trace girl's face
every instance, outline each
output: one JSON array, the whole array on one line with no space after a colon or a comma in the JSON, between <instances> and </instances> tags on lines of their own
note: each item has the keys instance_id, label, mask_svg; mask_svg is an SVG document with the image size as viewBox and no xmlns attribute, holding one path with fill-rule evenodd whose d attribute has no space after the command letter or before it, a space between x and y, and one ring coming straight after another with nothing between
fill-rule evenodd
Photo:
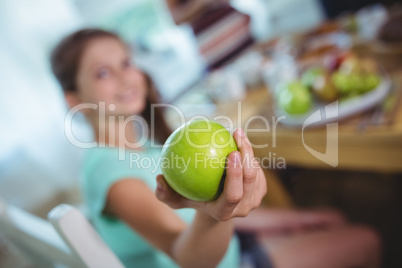
<instances>
[{"instance_id":1,"label":"girl's face","mask_svg":"<svg viewBox=\"0 0 402 268\"><path fill-rule=\"evenodd\" d=\"M76 80L78 89L77 96L79 103L91 103L99 105L101 101L106 103L106 115L119 115L128 116L141 113L145 109L147 91L146 80L143 73L132 65L129 50L118 40L111 37L103 37L92 40L88 43L81 58Z\"/></svg>"}]
</instances>

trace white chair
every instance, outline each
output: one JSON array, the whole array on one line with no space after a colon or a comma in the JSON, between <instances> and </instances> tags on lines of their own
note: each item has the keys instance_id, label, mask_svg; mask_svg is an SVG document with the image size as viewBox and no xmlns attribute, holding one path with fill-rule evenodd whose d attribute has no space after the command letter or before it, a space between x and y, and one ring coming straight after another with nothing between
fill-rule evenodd
<instances>
[{"instance_id":1,"label":"white chair","mask_svg":"<svg viewBox=\"0 0 402 268\"><path fill-rule=\"evenodd\" d=\"M79 268L83 267L92 268L123 268L124 266L104 242L81 212L72 206L63 204L56 207L48 214L48 221L42 219L12 205L6 204L0 200L0 232L23 250L27 251L31 255L38 256L52 263L56 266L60 264L69 267Z\"/></svg>"}]
</instances>

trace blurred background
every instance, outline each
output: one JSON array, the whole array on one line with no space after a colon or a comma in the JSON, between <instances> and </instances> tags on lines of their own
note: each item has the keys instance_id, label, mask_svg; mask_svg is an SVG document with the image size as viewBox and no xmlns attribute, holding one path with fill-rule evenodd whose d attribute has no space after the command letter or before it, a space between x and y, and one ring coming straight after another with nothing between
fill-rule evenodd
<instances>
[{"instance_id":1,"label":"blurred background","mask_svg":"<svg viewBox=\"0 0 402 268\"><path fill-rule=\"evenodd\" d=\"M0 127L0 199L44 218L51 208L60 203L81 204L77 183L84 150L75 147L68 142L65 136L64 122L67 109L61 89L51 72L49 58L51 50L65 35L83 27L99 27L118 32L131 47L135 55L133 60L153 78L162 96L163 102L178 105L188 118L199 113L206 116L227 115L243 126L249 117L256 115L271 120L272 116L286 115L287 119L280 123L277 130L277 146L271 147L272 133L258 132L248 134L254 144L270 143L269 148L255 150L261 158L271 153L286 160L286 166L279 168L273 164L266 170L270 189L265 205L273 207L305 207L328 206L342 210L351 221L370 224L380 232L384 240L384 267L402 267L399 244L401 240L402 212L402 113L400 105L400 94L402 83L402 7L398 1L352 0L236 0L227 1L197 0L119 0L115 1L93 0L49 0L21 1L1 0L0 5ZM302 124L311 113L334 101L340 101L339 111L338 166L332 167L309 154L304 143L324 155L327 141L325 120L306 130L303 143L301 139ZM81 141L92 141L92 134L82 117L74 120L73 133ZM286 97L282 92L295 90L307 95L308 101ZM179 122L174 113L166 110L166 116L173 129ZM254 129L261 128L261 119L251 123ZM240 101L243 114L238 118L237 108Z\"/></svg>"}]
</instances>

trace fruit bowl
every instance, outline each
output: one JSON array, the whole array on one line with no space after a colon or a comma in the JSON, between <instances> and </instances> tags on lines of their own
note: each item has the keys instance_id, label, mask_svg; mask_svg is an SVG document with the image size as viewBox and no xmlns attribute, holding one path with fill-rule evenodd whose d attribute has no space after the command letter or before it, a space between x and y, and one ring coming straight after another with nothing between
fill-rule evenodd
<instances>
[{"instance_id":1,"label":"fruit bowl","mask_svg":"<svg viewBox=\"0 0 402 268\"><path fill-rule=\"evenodd\" d=\"M373 59L367 58L362 58L351 52L336 54L330 54L318 61L307 63L309 64L295 63L294 66L298 68L298 72L293 72L293 76L287 77L287 79L277 83L274 88L274 112L276 117L281 118L280 122L285 125L292 126L303 126L308 118L314 114L316 119L313 125L323 125L329 122L338 121L367 110L379 104L388 95L392 84L388 75Z\"/></svg>"},{"instance_id":2,"label":"fruit bowl","mask_svg":"<svg viewBox=\"0 0 402 268\"><path fill-rule=\"evenodd\" d=\"M351 116L368 110L380 104L386 97L389 93L392 87L392 83L388 75L385 71L381 71L381 80L378 86L372 90L350 99L340 100L336 100L330 103L324 102L314 98L312 102L312 105L308 112L301 114L291 114L287 112L277 104L274 105L274 113L277 119L281 118L280 122L284 125L294 127L301 127L306 125L306 120L315 114L319 120L308 126L320 126L335 122L338 122Z\"/></svg>"}]
</instances>

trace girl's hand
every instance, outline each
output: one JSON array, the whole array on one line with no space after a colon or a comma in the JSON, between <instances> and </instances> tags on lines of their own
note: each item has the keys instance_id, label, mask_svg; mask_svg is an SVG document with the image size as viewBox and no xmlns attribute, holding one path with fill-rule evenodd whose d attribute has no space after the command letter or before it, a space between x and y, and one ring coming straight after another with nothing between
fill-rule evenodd
<instances>
[{"instance_id":1,"label":"girl's hand","mask_svg":"<svg viewBox=\"0 0 402 268\"><path fill-rule=\"evenodd\" d=\"M181 196L169 187L162 175L157 176L158 187L156 191L157 198L171 207L175 209L189 207L194 208L199 211L209 215L219 221L226 221L236 217L246 217L251 211L259 206L262 199L265 195L267 190L265 176L258 162L254 157L252 147L250 142L241 129L237 129L234 134L234 138L240 151L231 152L228 157L226 176L223 192L216 200L208 202L199 202L191 200Z\"/></svg>"}]
</instances>

